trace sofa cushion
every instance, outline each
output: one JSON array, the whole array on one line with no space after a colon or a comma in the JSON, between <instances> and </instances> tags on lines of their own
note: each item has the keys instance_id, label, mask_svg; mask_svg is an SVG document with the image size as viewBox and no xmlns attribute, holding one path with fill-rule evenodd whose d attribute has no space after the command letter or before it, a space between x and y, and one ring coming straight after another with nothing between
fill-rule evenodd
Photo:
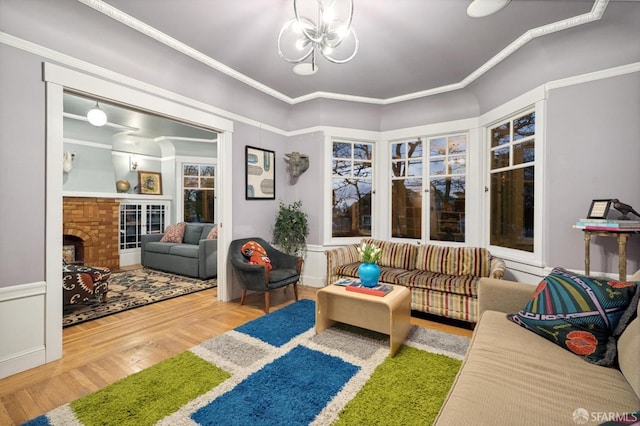
<instances>
[{"instance_id":1,"label":"sofa cushion","mask_svg":"<svg viewBox=\"0 0 640 426\"><path fill-rule=\"evenodd\" d=\"M449 274L450 272L449 247L445 246L425 245L421 245L417 247L416 264L416 269L440 273Z\"/></svg>"},{"instance_id":2,"label":"sofa cushion","mask_svg":"<svg viewBox=\"0 0 640 426\"><path fill-rule=\"evenodd\" d=\"M190 244L176 244L171 247L169 253L172 255L184 257L195 258L197 259L199 256L199 246Z\"/></svg>"},{"instance_id":3,"label":"sofa cushion","mask_svg":"<svg viewBox=\"0 0 640 426\"><path fill-rule=\"evenodd\" d=\"M166 227L165 232L160 241L161 242L176 243L180 243L183 241L183 237L185 232L186 223L182 222L174 225L170 225Z\"/></svg>"},{"instance_id":4,"label":"sofa cushion","mask_svg":"<svg viewBox=\"0 0 640 426\"><path fill-rule=\"evenodd\" d=\"M620 369L640 399L640 362L638 362L638 354L640 354L640 304L636 311L636 317L626 328L618 339L618 363Z\"/></svg>"},{"instance_id":5,"label":"sofa cushion","mask_svg":"<svg viewBox=\"0 0 640 426\"><path fill-rule=\"evenodd\" d=\"M623 330L617 330L618 323L628 308L635 312L636 306L629 307L640 285L635 282L623 282L578 275L562 269L557 268L541 281L528 304L519 313L507 315L510 320L568 350L590 362L600 365L613 365L616 357L616 333L620 334ZM631 320L627 314L626 321Z\"/></svg>"},{"instance_id":6,"label":"sofa cushion","mask_svg":"<svg viewBox=\"0 0 640 426\"><path fill-rule=\"evenodd\" d=\"M403 274L399 280L399 284L412 288L421 288L456 294L471 296L477 296L477 283L481 277L469 276L460 276L444 274L427 271L420 271L416 270Z\"/></svg>"},{"instance_id":7,"label":"sofa cushion","mask_svg":"<svg viewBox=\"0 0 640 426\"><path fill-rule=\"evenodd\" d=\"M174 243L156 242L155 242L148 242L145 246L146 251L150 252L166 254L169 254L171 247L172 247L178 244Z\"/></svg>"},{"instance_id":8,"label":"sofa cushion","mask_svg":"<svg viewBox=\"0 0 640 426\"><path fill-rule=\"evenodd\" d=\"M398 268L394 268L382 266L380 268L380 276L379 281L381 282L393 284L400 284L400 277L408 273L406 270ZM345 265L339 266L336 270L336 274L340 276L352 277L353 278L358 278L358 269L362 262L355 262Z\"/></svg>"},{"instance_id":9,"label":"sofa cushion","mask_svg":"<svg viewBox=\"0 0 640 426\"><path fill-rule=\"evenodd\" d=\"M476 327L466 357L436 420L435 425L574 425L573 414L579 407L590 413L628 412L637 410L640 400L635 394L620 371L614 368L605 368L588 363L547 340L520 327L506 319L504 313L493 311L485 311Z\"/></svg>"},{"instance_id":10,"label":"sofa cushion","mask_svg":"<svg viewBox=\"0 0 640 426\"><path fill-rule=\"evenodd\" d=\"M489 276L490 268L490 254L487 249L478 247L449 247L449 260L450 264L448 269L450 274L457 275L470 276L485 277Z\"/></svg>"},{"instance_id":11,"label":"sofa cushion","mask_svg":"<svg viewBox=\"0 0 640 426\"><path fill-rule=\"evenodd\" d=\"M381 249L381 253L380 258L377 263L381 266L411 270L415 269L415 262L417 250L416 246L412 244L378 240L372 239L363 239L362 243L375 245Z\"/></svg>"},{"instance_id":12,"label":"sofa cushion","mask_svg":"<svg viewBox=\"0 0 640 426\"><path fill-rule=\"evenodd\" d=\"M203 229L203 225L199 223L187 223L185 229L184 236L182 242L193 245L197 245L201 237Z\"/></svg>"}]
</instances>

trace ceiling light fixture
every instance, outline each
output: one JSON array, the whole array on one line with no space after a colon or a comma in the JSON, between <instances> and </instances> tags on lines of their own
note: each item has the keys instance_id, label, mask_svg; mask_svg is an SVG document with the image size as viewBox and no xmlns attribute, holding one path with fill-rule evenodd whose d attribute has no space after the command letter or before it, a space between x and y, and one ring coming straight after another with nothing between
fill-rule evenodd
<instances>
[{"instance_id":1,"label":"ceiling light fixture","mask_svg":"<svg viewBox=\"0 0 640 426\"><path fill-rule=\"evenodd\" d=\"M293 69L296 74L303 75L311 75L316 73L318 69L316 62L318 53L327 60L333 63L342 64L347 62L354 58L358 50L359 41L351 25L353 17L353 0L307 0L301 1L293 0L295 17L283 25L278 37L278 54L287 62L296 64ZM316 20L306 16L317 16Z\"/></svg>"},{"instance_id":2,"label":"ceiling light fixture","mask_svg":"<svg viewBox=\"0 0 640 426\"><path fill-rule=\"evenodd\" d=\"M87 116L89 123L97 127L105 125L107 121L107 117L106 113L102 110L97 101L96 104L92 109L88 111Z\"/></svg>"},{"instance_id":3,"label":"ceiling light fixture","mask_svg":"<svg viewBox=\"0 0 640 426\"><path fill-rule=\"evenodd\" d=\"M475 0L467 7L467 14L471 17L483 17L488 16L497 12L505 7L509 4L510 0Z\"/></svg>"}]
</instances>

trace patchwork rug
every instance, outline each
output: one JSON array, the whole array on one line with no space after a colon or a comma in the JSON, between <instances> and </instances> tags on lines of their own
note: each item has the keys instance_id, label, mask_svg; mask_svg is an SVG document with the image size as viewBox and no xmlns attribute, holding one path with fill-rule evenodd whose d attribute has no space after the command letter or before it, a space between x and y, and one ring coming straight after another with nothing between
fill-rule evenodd
<instances>
[{"instance_id":1,"label":"patchwork rug","mask_svg":"<svg viewBox=\"0 0 640 426\"><path fill-rule=\"evenodd\" d=\"M312 300L301 300L209 340L185 352L117 382L103 389L29 421L24 425L137 425L353 425L357 424L412 425L427 425L432 423L453 381L469 342L468 338L414 326L400 351L393 358L389 357L389 337L347 325L337 325L318 335L314 332L315 304Z\"/></svg>"},{"instance_id":2,"label":"patchwork rug","mask_svg":"<svg viewBox=\"0 0 640 426\"><path fill-rule=\"evenodd\" d=\"M135 270L113 273L109 279L109 289L106 302L101 302L97 300L86 302L82 304L68 305L63 307L63 327L69 326L160 301L195 292L215 287L217 287L217 279L202 280L153 270L145 268Z\"/></svg>"}]
</instances>

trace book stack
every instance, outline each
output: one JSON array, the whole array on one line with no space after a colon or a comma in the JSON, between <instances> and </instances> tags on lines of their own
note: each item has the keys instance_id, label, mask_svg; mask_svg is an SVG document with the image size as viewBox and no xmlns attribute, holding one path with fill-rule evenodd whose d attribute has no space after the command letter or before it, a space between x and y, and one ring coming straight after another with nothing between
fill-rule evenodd
<instances>
[{"instance_id":1,"label":"book stack","mask_svg":"<svg viewBox=\"0 0 640 426\"><path fill-rule=\"evenodd\" d=\"M574 228L579 229L599 231L640 231L640 221L636 220L622 220L600 219L581 219L574 224Z\"/></svg>"},{"instance_id":2,"label":"book stack","mask_svg":"<svg viewBox=\"0 0 640 426\"><path fill-rule=\"evenodd\" d=\"M391 285L383 284L378 285L374 287L365 287L359 281L350 284L345 287L347 291L352 291L371 295L380 296L384 296L393 290L393 288Z\"/></svg>"}]
</instances>

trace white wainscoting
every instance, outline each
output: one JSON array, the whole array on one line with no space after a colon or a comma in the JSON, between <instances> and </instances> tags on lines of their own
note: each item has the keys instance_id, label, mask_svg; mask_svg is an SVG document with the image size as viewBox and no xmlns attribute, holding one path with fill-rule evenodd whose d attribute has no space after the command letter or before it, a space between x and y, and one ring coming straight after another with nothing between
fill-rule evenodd
<instances>
[{"instance_id":1,"label":"white wainscoting","mask_svg":"<svg viewBox=\"0 0 640 426\"><path fill-rule=\"evenodd\" d=\"M307 250L303 267L301 284L312 287L324 287L326 283L326 263L325 248L318 245L307 245Z\"/></svg>"},{"instance_id":2,"label":"white wainscoting","mask_svg":"<svg viewBox=\"0 0 640 426\"><path fill-rule=\"evenodd\" d=\"M45 318L46 282L37 282L7 287L0 287L0 379L37 366L46 363L45 330Z\"/></svg>"}]
</instances>

